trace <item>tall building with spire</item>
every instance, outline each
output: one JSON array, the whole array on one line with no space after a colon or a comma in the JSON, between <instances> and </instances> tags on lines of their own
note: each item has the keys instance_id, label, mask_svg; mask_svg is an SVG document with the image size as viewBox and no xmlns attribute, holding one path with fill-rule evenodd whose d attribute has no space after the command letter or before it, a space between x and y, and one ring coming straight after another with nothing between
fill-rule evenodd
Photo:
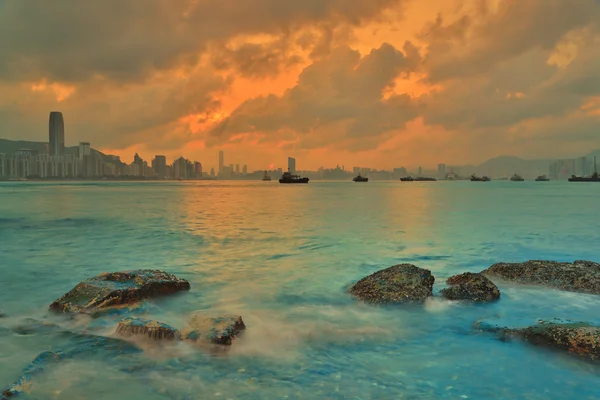
<instances>
[{"instance_id":1,"label":"tall building with spire","mask_svg":"<svg viewBox=\"0 0 600 400\"><path fill-rule=\"evenodd\" d=\"M64 153L65 142L64 137L64 122L62 113L57 111L51 111L49 119L49 152L51 156L63 155Z\"/></svg>"}]
</instances>

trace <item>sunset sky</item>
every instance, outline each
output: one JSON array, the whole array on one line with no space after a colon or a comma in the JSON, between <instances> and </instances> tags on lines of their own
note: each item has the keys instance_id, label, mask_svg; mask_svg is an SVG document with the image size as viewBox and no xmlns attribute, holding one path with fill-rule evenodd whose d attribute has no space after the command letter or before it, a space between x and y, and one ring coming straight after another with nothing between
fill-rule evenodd
<instances>
[{"instance_id":1,"label":"sunset sky","mask_svg":"<svg viewBox=\"0 0 600 400\"><path fill-rule=\"evenodd\" d=\"M149 161L155 154L199 160L208 168L217 166L218 150L225 150L225 163L249 164L250 170L285 165L287 156L296 156L299 170L339 165L384 168L421 165L478 163L502 154L534 158L579 156L600 147L600 0L107 0L0 0L0 138L47 141L48 115L51 110L63 111L67 146L89 140L94 148L120 156L129 163L136 152Z\"/></svg>"}]
</instances>

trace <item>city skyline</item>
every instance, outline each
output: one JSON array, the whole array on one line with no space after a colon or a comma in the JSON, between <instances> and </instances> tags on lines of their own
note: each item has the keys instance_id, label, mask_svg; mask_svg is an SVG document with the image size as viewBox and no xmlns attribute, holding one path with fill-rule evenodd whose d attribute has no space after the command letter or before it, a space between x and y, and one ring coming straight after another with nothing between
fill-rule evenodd
<instances>
[{"instance_id":1,"label":"city skyline","mask_svg":"<svg viewBox=\"0 0 600 400\"><path fill-rule=\"evenodd\" d=\"M0 57L9 61L0 71L0 137L45 142L46 110L61 110L68 123L68 143L91 142L98 150L128 159L136 152L146 159L160 153L173 160L181 154L218 166L218 150L224 150L230 157L261 169L273 164L284 166L288 155L301 160L302 169L317 169L326 160L346 165L367 165L382 169L396 168L399 159L405 166L477 164L496 156L511 155L531 159L574 158L600 146L600 92L596 72L600 66L600 4L594 0L514 3L506 0L435 0L417 3L402 0L288 3L274 7L270 13L257 12L275 4L268 0L264 8L245 0L236 8L215 11L186 0L151 2L121 10L106 4L73 8L41 6L33 11L20 1L5 4L0 15ZM113 22L110 31L99 25L78 23L92 16ZM27 33L18 22L20 15L27 15L35 32ZM61 41L60 51L48 52L47 42Z\"/></svg>"},{"instance_id":2,"label":"city skyline","mask_svg":"<svg viewBox=\"0 0 600 400\"><path fill-rule=\"evenodd\" d=\"M145 161L138 153L134 154L132 163L127 163L118 156L92 151L91 142L79 142L74 154L67 154L65 146L65 122L61 111L51 111L49 114L48 143L41 142L43 151L22 147L7 153L0 147L0 179L31 178L52 178L81 179L114 177L152 179L256 179L263 169L250 172L247 164L243 164L240 170L240 163L225 165L225 150L219 150L217 171L211 166L209 171L201 162L180 156L168 163L166 155L154 155L150 162ZM573 175L587 176L595 171L596 156L593 152L585 156L570 159L548 160L540 160L539 165L527 168L522 164L518 167L505 165L499 170L503 178L507 178L510 169L527 174L545 175L545 169L552 180ZM449 166L444 163L439 163L436 170L428 170L419 165L416 170L416 176L425 176L449 179L465 178L472 173L473 166ZM351 171L355 175L362 175L377 179L396 179L410 175L406 167L396 167L390 170L354 166ZM326 168L322 166L316 171L305 170L300 172L318 179L343 179L351 172L342 165L337 164L335 168ZM296 158L288 156L286 170L294 174L298 173ZM265 171L283 173L284 169L271 164ZM488 168L484 170L484 175L491 175ZM472 169L465 176L465 168ZM590 162L593 154L594 163ZM496 161L503 158L499 156Z\"/></svg>"}]
</instances>

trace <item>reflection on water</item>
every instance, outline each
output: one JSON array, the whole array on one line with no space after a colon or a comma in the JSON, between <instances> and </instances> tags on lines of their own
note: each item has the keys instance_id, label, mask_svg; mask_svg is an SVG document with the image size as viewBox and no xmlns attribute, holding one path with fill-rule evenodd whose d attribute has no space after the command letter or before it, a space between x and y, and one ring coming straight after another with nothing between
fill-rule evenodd
<instances>
[{"instance_id":1,"label":"reflection on water","mask_svg":"<svg viewBox=\"0 0 600 400\"><path fill-rule=\"evenodd\" d=\"M14 381L26 364L42 351L68 349L73 340L48 332L17 334L9 330L26 317L45 319L48 304L80 281L101 272L137 268L161 268L191 281L191 292L144 303L136 312L182 329L193 311L202 310L212 315L241 314L248 329L229 351L217 352L180 343L149 347L140 343L145 352L116 358L101 354L64 361L33 382L32 398L197 399L227 398L244 399L282 398L531 399L598 398L600 382L597 368L565 356L515 343L501 343L470 328L480 317L532 323L539 318L559 317L598 322L598 297L503 285L501 302L477 307L433 298L421 307L379 307L357 303L344 292L350 284L368 274L399 262L410 262L435 272L437 291L446 277L459 272L483 270L493 262L546 258L565 260L596 258L597 224L590 223L597 207L597 190L587 185L572 186L561 182L511 184L503 181L480 185L464 182L438 182L424 183L370 182L366 184L312 182L298 187L265 182L55 184L28 183L0 184L0 307L9 317L0 319L0 386ZM62 328L112 336L119 316L97 320L50 318Z\"/></svg>"}]
</instances>

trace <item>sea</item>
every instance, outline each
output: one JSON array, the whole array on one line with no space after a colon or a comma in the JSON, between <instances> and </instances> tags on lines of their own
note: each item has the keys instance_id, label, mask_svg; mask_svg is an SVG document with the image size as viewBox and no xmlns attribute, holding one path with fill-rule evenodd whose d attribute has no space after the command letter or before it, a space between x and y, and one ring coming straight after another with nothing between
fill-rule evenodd
<instances>
[{"instance_id":1,"label":"sea","mask_svg":"<svg viewBox=\"0 0 600 400\"><path fill-rule=\"evenodd\" d=\"M49 314L47 306L81 281L101 273L145 268L165 270L191 282L191 291L148 301L132 312L182 329L193 312L241 315L248 329L229 349L216 351L180 343L143 344L141 352L116 355L101 349L52 364L31 377L26 390L30 399L542 399L600 399L600 367L568 355L515 341L505 342L473 328L478 320L523 326L554 318L600 323L600 296L500 283L501 299L493 304L476 305L433 298L418 306L375 306L353 299L346 290L359 279L400 262L431 270L435 277L434 295L445 286L446 278L465 271L480 272L496 262L519 262L532 259L600 261L600 185L564 182L505 181L375 182L364 183L312 181L306 185L282 185L277 182L200 181L190 182L0 182L0 310L5 316L0 319L0 389L14 383L37 355L46 351L67 351L76 344L45 329L20 331L14 328L30 320L51 322L71 331L114 337L119 316L69 318Z\"/></svg>"}]
</instances>

